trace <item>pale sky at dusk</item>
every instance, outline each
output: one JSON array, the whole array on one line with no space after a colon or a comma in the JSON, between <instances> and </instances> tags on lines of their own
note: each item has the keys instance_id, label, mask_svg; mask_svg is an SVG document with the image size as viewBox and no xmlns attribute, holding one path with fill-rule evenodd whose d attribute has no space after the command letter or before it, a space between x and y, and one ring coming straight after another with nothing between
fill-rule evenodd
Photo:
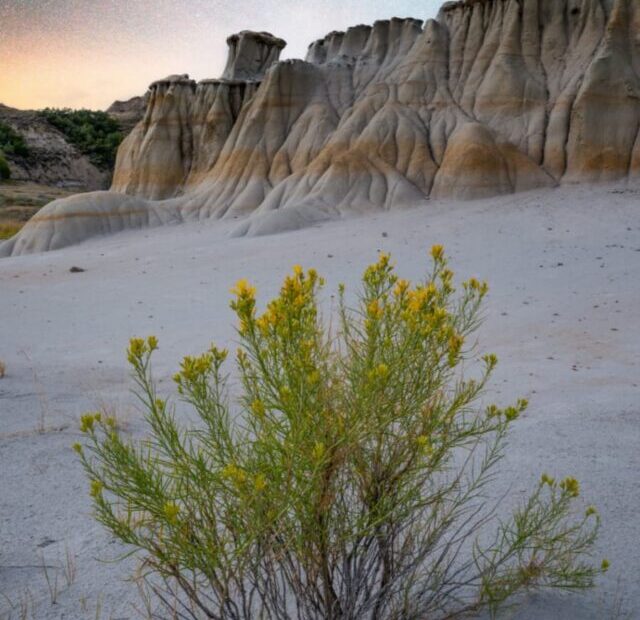
<instances>
[{"instance_id":1,"label":"pale sky at dusk","mask_svg":"<svg viewBox=\"0 0 640 620\"><path fill-rule=\"evenodd\" d=\"M20 108L65 107L105 108L113 101L144 93L149 83L172 73L189 73L195 80L221 75L226 55L226 36L244 29L269 31L289 42L282 57L304 57L308 44L332 30L343 30L349 26L397 16L425 19L435 16L443 0L327 0L308 2L288 0L0 0L0 103Z\"/></svg>"}]
</instances>

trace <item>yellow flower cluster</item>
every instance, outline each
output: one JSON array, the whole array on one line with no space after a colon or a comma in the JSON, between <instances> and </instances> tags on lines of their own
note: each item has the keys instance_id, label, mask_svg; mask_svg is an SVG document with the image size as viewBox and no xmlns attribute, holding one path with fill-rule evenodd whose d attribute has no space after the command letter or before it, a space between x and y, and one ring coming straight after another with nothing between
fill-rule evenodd
<instances>
[{"instance_id":1,"label":"yellow flower cluster","mask_svg":"<svg viewBox=\"0 0 640 620\"><path fill-rule=\"evenodd\" d=\"M254 299L257 291L255 287L251 285L246 279L240 279L236 284L231 290L230 292L234 295L239 299Z\"/></svg>"},{"instance_id":2,"label":"yellow flower cluster","mask_svg":"<svg viewBox=\"0 0 640 620\"><path fill-rule=\"evenodd\" d=\"M408 291L407 296L407 308L410 314L414 315L425 312L426 310L430 309L430 305L436 296L437 290L433 282L426 286L420 286L413 290Z\"/></svg>"},{"instance_id":3,"label":"yellow flower cluster","mask_svg":"<svg viewBox=\"0 0 640 620\"><path fill-rule=\"evenodd\" d=\"M254 479L254 489L258 492L260 492L264 490L267 486L267 480L264 474L258 474Z\"/></svg>"},{"instance_id":4,"label":"yellow flower cluster","mask_svg":"<svg viewBox=\"0 0 640 620\"><path fill-rule=\"evenodd\" d=\"M545 473L544 473L541 478L541 483L547 485L551 487L555 486L555 479L547 474Z\"/></svg>"},{"instance_id":5,"label":"yellow flower cluster","mask_svg":"<svg viewBox=\"0 0 640 620\"><path fill-rule=\"evenodd\" d=\"M315 461L321 461L325 453L325 447L324 443L320 442L315 442L312 452L312 455Z\"/></svg>"},{"instance_id":6,"label":"yellow flower cluster","mask_svg":"<svg viewBox=\"0 0 640 620\"><path fill-rule=\"evenodd\" d=\"M152 352L158 348L158 340L155 336L151 335L146 340L142 338L131 338L127 352L127 358L130 364L135 364L139 363L143 356Z\"/></svg>"},{"instance_id":7,"label":"yellow flower cluster","mask_svg":"<svg viewBox=\"0 0 640 620\"><path fill-rule=\"evenodd\" d=\"M488 291L488 282L479 282L476 278L472 278L463 283L463 287L468 290L476 291L481 297L485 296Z\"/></svg>"},{"instance_id":8,"label":"yellow flower cluster","mask_svg":"<svg viewBox=\"0 0 640 620\"><path fill-rule=\"evenodd\" d=\"M251 404L251 411L260 419L264 418L266 411L264 403L259 399L255 399Z\"/></svg>"},{"instance_id":9,"label":"yellow flower cluster","mask_svg":"<svg viewBox=\"0 0 640 620\"><path fill-rule=\"evenodd\" d=\"M444 260L444 247L441 245L435 245L431 247L431 252L430 252L432 257L435 261L439 262Z\"/></svg>"},{"instance_id":10,"label":"yellow flower cluster","mask_svg":"<svg viewBox=\"0 0 640 620\"><path fill-rule=\"evenodd\" d=\"M243 493L247 493L252 487L255 492L260 493L264 491L268 485L267 477L263 474L259 473L254 476L248 476L245 471L234 463L229 463L222 471L222 476L231 482Z\"/></svg>"},{"instance_id":11,"label":"yellow flower cluster","mask_svg":"<svg viewBox=\"0 0 640 620\"><path fill-rule=\"evenodd\" d=\"M89 433L93 432L96 423L100 423L102 418L101 414L99 413L88 413L81 416L80 421L80 428L81 432L85 433Z\"/></svg>"},{"instance_id":12,"label":"yellow flower cluster","mask_svg":"<svg viewBox=\"0 0 640 620\"><path fill-rule=\"evenodd\" d=\"M91 481L90 486L90 496L96 498L102 494L103 486L102 482L95 479Z\"/></svg>"},{"instance_id":13,"label":"yellow flower cluster","mask_svg":"<svg viewBox=\"0 0 640 620\"><path fill-rule=\"evenodd\" d=\"M236 313L240 321L239 330L241 334L247 333L251 321L253 320L256 302L256 288L250 284L246 279L241 279L236 283L235 287L231 289L231 293L235 295L236 299L231 302L231 307Z\"/></svg>"},{"instance_id":14,"label":"yellow flower cluster","mask_svg":"<svg viewBox=\"0 0 640 620\"><path fill-rule=\"evenodd\" d=\"M578 497L580 492L579 486L579 482L575 478L571 477L566 477L560 484L561 489L562 489L572 497Z\"/></svg>"},{"instance_id":15,"label":"yellow flower cluster","mask_svg":"<svg viewBox=\"0 0 640 620\"><path fill-rule=\"evenodd\" d=\"M490 354L483 356L483 360L487 366L487 367L489 371L493 370L496 366L498 362L498 357L494 354Z\"/></svg>"},{"instance_id":16,"label":"yellow flower cluster","mask_svg":"<svg viewBox=\"0 0 640 620\"><path fill-rule=\"evenodd\" d=\"M367 311L368 316L373 319L380 319L383 315L383 310L379 300L376 299L368 304Z\"/></svg>"},{"instance_id":17,"label":"yellow flower cluster","mask_svg":"<svg viewBox=\"0 0 640 620\"><path fill-rule=\"evenodd\" d=\"M300 265L294 265L293 270L293 275L287 276L280 291L280 295L268 304L266 311L255 320L253 314L238 304L232 306L239 316L241 323L240 334L247 333L254 320L258 331L264 338L274 334L281 338L288 338L292 329L298 331L304 316L312 318L315 316L315 294L318 285L323 285L324 281L313 268L305 273Z\"/></svg>"},{"instance_id":18,"label":"yellow flower cluster","mask_svg":"<svg viewBox=\"0 0 640 620\"><path fill-rule=\"evenodd\" d=\"M452 271L448 269L445 269L440 272L440 281L441 279L443 294L447 295L455 290L452 284L454 275Z\"/></svg>"},{"instance_id":19,"label":"yellow flower cluster","mask_svg":"<svg viewBox=\"0 0 640 620\"><path fill-rule=\"evenodd\" d=\"M419 447L426 455L431 455L433 451L432 443L430 437L426 435L419 435L416 440Z\"/></svg>"},{"instance_id":20,"label":"yellow flower cluster","mask_svg":"<svg viewBox=\"0 0 640 620\"><path fill-rule=\"evenodd\" d=\"M383 363L380 363L374 368L369 372L368 376L371 381L383 380L387 378L389 374L389 369L387 365Z\"/></svg>"},{"instance_id":21,"label":"yellow flower cluster","mask_svg":"<svg viewBox=\"0 0 640 620\"><path fill-rule=\"evenodd\" d=\"M177 382L182 379L188 381L192 381L208 373L212 369L213 360L210 354L206 353L196 357L188 356L184 357L180 365L180 372L174 378Z\"/></svg>"},{"instance_id":22,"label":"yellow flower cluster","mask_svg":"<svg viewBox=\"0 0 640 620\"><path fill-rule=\"evenodd\" d=\"M177 523L178 517L180 510L179 506L173 501L169 501L164 504L163 511L166 518L168 522L173 524Z\"/></svg>"},{"instance_id":23,"label":"yellow flower cluster","mask_svg":"<svg viewBox=\"0 0 640 620\"><path fill-rule=\"evenodd\" d=\"M525 399L519 399L515 406L510 406L500 410L495 404L489 405L486 409L486 415L491 418L503 416L507 422L511 422L519 418L520 414L525 411L528 406L528 401Z\"/></svg>"},{"instance_id":24,"label":"yellow flower cluster","mask_svg":"<svg viewBox=\"0 0 640 620\"><path fill-rule=\"evenodd\" d=\"M380 253L377 262L369 266L365 271L363 278L364 283L375 289L378 286L389 277L393 269L390 263L390 255L385 253ZM340 290L342 294L344 289Z\"/></svg>"},{"instance_id":25,"label":"yellow flower cluster","mask_svg":"<svg viewBox=\"0 0 640 620\"><path fill-rule=\"evenodd\" d=\"M464 343L464 339L461 335L456 333L452 333L449 338L448 344L449 350L448 358L448 362L451 367L455 366L458 360Z\"/></svg>"},{"instance_id":26,"label":"yellow flower cluster","mask_svg":"<svg viewBox=\"0 0 640 620\"><path fill-rule=\"evenodd\" d=\"M146 348L146 344L144 339L140 338L131 338L129 345L129 352L131 356L135 357L139 357L145 352Z\"/></svg>"},{"instance_id":27,"label":"yellow flower cluster","mask_svg":"<svg viewBox=\"0 0 640 620\"><path fill-rule=\"evenodd\" d=\"M510 406L504 409L504 416L506 420L510 422L516 420L519 416L520 412L516 407Z\"/></svg>"},{"instance_id":28,"label":"yellow flower cluster","mask_svg":"<svg viewBox=\"0 0 640 620\"><path fill-rule=\"evenodd\" d=\"M173 380L178 386L179 393L182 393L185 384L193 383L204 377L211 372L214 367L217 368L224 362L229 352L212 346L208 351L199 356L185 356L180 365L180 371L173 376Z\"/></svg>"},{"instance_id":29,"label":"yellow flower cluster","mask_svg":"<svg viewBox=\"0 0 640 620\"><path fill-rule=\"evenodd\" d=\"M269 333L272 328L276 326L280 318L277 306L276 308L273 304L270 304L267 311L261 316L256 320L256 324L262 335L265 336Z\"/></svg>"},{"instance_id":30,"label":"yellow flower cluster","mask_svg":"<svg viewBox=\"0 0 640 620\"><path fill-rule=\"evenodd\" d=\"M246 480L246 473L240 468L236 464L230 463L223 469L222 474L225 478L231 481L237 485L242 485Z\"/></svg>"},{"instance_id":31,"label":"yellow flower cluster","mask_svg":"<svg viewBox=\"0 0 640 620\"><path fill-rule=\"evenodd\" d=\"M410 284L407 280L399 279L396 283L394 289L394 295L397 297L402 297L406 293L410 286Z\"/></svg>"}]
</instances>

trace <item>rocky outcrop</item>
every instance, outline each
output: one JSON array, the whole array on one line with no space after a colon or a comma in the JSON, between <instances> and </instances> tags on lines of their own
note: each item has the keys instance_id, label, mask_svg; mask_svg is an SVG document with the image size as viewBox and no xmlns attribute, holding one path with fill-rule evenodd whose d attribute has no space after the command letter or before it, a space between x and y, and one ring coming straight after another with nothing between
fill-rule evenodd
<instances>
[{"instance_id":1,"label":"rocky outcrop","mask_svg":"<svg viewBox=\"0 0 640 620\"><path fill-rule=\"evenodd\" d=\"M152 199L162 199L173 195L179 191L190 168L192 151L191 100L196 87L196 82L189 79L188 75L173 75L155 82L149 87L149 102L143 119L125 139L118 152L112 185L112 189L119 192L142 195Z\"/></svg>"},{"instance_id":2,"label":"rocky outcrop","mask_svg":"<svg viewBox=\"0 0 640 620\"><path fill-rule=\"evenodd\" d=\"M143 96L136 96L124 101L115 101L106 111L107 114L117 121L124 135L128 134L143 118L148 104L148 93Z\"/></svg>"},{"instance_id":3,"label":"rocky outcrop","mask_svg":"<svg viewBox=\"0 0 640 620\"><path fill-rule=\"evenodd\" d=\"M29 152L28 157L9 153L7 157L11 171L11 179L19 181L26 181L80 191L105 189L109 185L111 174L98 168L74 146L67 141L64 135L36 111L17 110L0 104L0 122L6 124L23 137Z\"/></svg>"},{"instance_id":4,"label":"rocky outcrop","mask_svg":"<svg viewBox=\"0 0 640 620\"><path fill-rule=\"evenodd\" d=\"M232 35L226 40L229 48L227 61L222 78L228 80L260 81L270 66L279 59L281 50L287 45L285 41L265 32L258 32L244 31L237 34Z\"/></svg>"},{"instance_id":5,"label":"rocky outcrop","mask_svg":"<svg viewBox=\"0 0 640 620\"><path fill-rule=\"evenodd\" d=\"M469 199L576 182L597 182L640 177L640 4L635 0L467 0L445 3L435 20L393 19L330 34L310 45L306 60L276 61L284 43L269 34L244 32L229 38L230 57L222 79L195 83L181 75L153 84L145 116L120 148L110 200L116 205L135 196L146 209L169 204L174 220L243 217L236 234L262 234L295 227L345 213L396 208L424 203L428 199ZM22 235L49 235L47 226L33 224ZM19 238L3 253L22 252Z\"/></svg>"}]
</instances>

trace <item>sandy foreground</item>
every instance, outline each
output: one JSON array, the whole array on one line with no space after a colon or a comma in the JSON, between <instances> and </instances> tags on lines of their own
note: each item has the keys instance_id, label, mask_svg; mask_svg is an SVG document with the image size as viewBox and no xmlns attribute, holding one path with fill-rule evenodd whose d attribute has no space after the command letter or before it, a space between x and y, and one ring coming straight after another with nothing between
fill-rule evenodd
<instances>
[{"instance_id":1,"label":"sandy foreground","mask_svg":"<svg viewBox=\"0 0 640 620\"><path fill-rule=\"evenodd\" d=\"M20 609L28 605L28 618L138 618L139 599L135 585L127 581L134 562L112 563L123 550L91 518L87 483L70 445L79 439L78 418L83 412L101 407L113 409L133 434L145 432L132 396L124 352L130 336L156 334L161 342L154 367L162 390L170 390L170 377L183 355L201 352L211 341L234 348L233 314L228 306L231 286L243 276L256 285L263 302L275 294L285 273L295 263L317 268L326 278L326 313L340 281L353 293L363 270L379 250L390 251L402 277L417 279L425 273L429 246L444 243L458 278L474 276L490 281L485 323L479 333L481 350L497 352L501 363L493 379L491 398L504 405L520 395L531 399L530 409L514 427L497 492L511 488L509 503L522 500L543 471L556 476L574 475L581 481L584 503L598 506L604 524L596 553L611 560L612 566L595 591L574 597L530 596L519 612L506 617L551 619L640 617L640 214L640 192L622 187L579 188L542 191L490 200L456 204L432 202L427 207L335 222L293 233L250 239L228 238L234 223L207 222L117 235L61 251L0 261L0 357L8 371L0 383L0 617L21 618ZM86 270L71 274L73 265Z\"/></svg>"}]
</instances>

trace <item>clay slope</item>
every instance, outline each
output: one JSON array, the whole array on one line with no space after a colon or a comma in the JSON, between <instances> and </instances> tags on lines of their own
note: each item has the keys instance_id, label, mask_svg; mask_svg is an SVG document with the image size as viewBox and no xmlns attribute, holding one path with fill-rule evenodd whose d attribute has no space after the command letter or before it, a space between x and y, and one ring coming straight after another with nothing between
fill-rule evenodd
<instances>
[{"instance_id":1,"label":"clay slope","mask_svg":"<svg viewBox=\"0 0 640 620\"><path fill-rule=\"evenodd\" d=\"M131 226L130 218L122 217L123 203L154 214L147 223L208 218L242 218L236 234L264 234L292 228L344 213L404 207L435 198L473 199L572 182L593 182L640 178L640 3L636 0L468 0L446 3L435 20L394 19L331 34L311 44L306 60L277 61L284 42L266 33L244 32L229 38L229 60L222 79L196 83L183 76L174 76L153 84L145 116L120 148L112 192L78 202L78 211L64 201L47 208L23 233L0 249L5 255L59 247L96 233L96 225L78 225L91 217L108 218L111 232Z\"/></svg>"}]
</instances>

